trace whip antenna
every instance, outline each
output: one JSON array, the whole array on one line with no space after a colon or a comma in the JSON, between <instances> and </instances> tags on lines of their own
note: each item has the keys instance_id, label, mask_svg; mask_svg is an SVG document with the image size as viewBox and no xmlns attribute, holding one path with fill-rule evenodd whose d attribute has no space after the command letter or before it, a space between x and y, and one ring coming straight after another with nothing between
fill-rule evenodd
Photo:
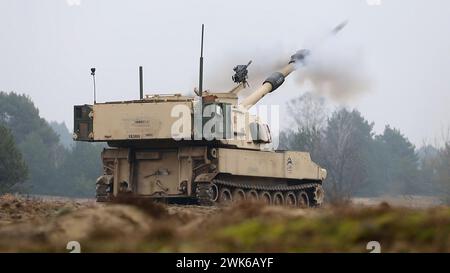
<instances>
[{"instance_id":1,"label":"whip antenna","mask_svg":"<svg viewBox=\"0 0 450 273\"><path fill-rule=\"evenodd\" d=\"M96 102L96 87L95 74L96 68L91 68L91 74L93 78L93 85L94 101L94 105Z\"/></svg>"},{"instance_id":2,"label":"whip antenna","mask_svg":"<svg viewBox=\"0 0 450 273\"><path fill-rule=\"evenodd\" d=\"M200 64L199 71L199 96L202 97L203 87L203 49L204 31L204 24L202 24L201 44Z\"/></svg>"}]
</instances>

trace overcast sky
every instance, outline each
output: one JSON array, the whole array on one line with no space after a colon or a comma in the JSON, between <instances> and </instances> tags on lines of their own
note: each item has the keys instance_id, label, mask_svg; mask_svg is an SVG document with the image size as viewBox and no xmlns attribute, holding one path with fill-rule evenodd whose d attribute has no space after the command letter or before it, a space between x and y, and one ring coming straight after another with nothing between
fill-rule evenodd
<instances>
[{"instance_id":1,"label":"overcast sky","mask_svg":"<svg viewBox=\"0 0 450 273\"><path fill-rule=\"evenodd\" d=\"M0 90L29 94L40 110L41 115L48 120L65 121L68 126L72 126L73 104L92 103L92 81L89 68L95 66L97 70L98 101L134 99L138 97L138 66L143 64L145 72L145 93L187 93L197 86L200 24L206 24L205 51L205 88L213 90L224 90L233 86L231 80L232 66L254 60L249 74L268 73L277 68L272 60L289 60L289 54L313 41L344 20L349 20L348 25L336 38L340 54L356 50L361 53L364 69L371 81L370 90L345 104L358 108L369 121L375 121L375 132L381 132L386 123L397 127L418 146L424 140L434 143L450 125L450 1L401 0L291 1L134 1L90 0L0 0ZM284 86L264 98L263 103L284 105L286 101L299 95L308 89L299 87L293 78L288 78ZM260 82L251 82L251 87L257 87Z\"/></svg>"}]
</instances>

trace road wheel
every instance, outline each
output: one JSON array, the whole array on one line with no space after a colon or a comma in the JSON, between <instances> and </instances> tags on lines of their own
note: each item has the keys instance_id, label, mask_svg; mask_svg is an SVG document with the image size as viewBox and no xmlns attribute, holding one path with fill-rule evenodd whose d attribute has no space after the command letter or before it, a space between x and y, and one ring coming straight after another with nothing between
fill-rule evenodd
<instances>
[{"instance_id":1,"label":"road wheel","mask_svg":"<svg viewBox=\"0 0 450 273\"><path fill-rule=\"evenodd\" d=\"M258 199L258 192L255 190L250 190L246 192L246 200L247 200L251 202L256 202Z\"/></svg>"},{"instance_id":2,"label":"road wheel","mask_svg":"<svg viewBox=\"0 0 450 273\"><path fill-rule=\"evenodd\" d=\"M274 193L272 198L274 206L275 205L280 206L284 204L284 197L282 193L278 191Z\"/></svg>"},{"instance_id":3,"label":"road wheel","mask_svg":"<svg viewBox=\"0 0 450 273\"><path fill-rule=\"evenodd\" d=\"M233 191L233 193L232 198L233 202L241 202L246 200L246 196L244 190L243 190L239 188L238 188Z\"/></svg>"},{"instance_id":4,"label":"road wheel","mask_svg":"<svg viewBox=\"0 0 450 273\"><path fill-rule=\"evenodd\" d=\"M290 191L285 194L285 205L289 207L296 207L297 205L297 198L294 192Z\"/></svg>"},{"instance_id":5,"label":"road wheel","mask_svg":"<svg viewBox=\"0 0 450 273\"><path fill-rule=\"evenodd\" d=\"M314 191L314 197L315 205L319 206L323 203L324 197L325 196L324 191L321 185L317 185Z\"/></svg>"},{"instance_id":6,"label":"road wheel","mask_svg":"<svg viewBox=\"0 0 450 273\"><path fill-rule=\"evenodd\" d=\"M298 194L298 207L305 208L309 207L310 205L309 198L306 192L304 191L300 191Z\"/></svg>"},{"instance_id":7,"label":"road wheel","mask_svg":"<svg viewBox=\"0 0 450 273\"><path fill-rule=\"evenodd\" d=\"M259 200L260 200L264 203L268 205L271 205L272 203L272 198L269 192L267 191L263 191L259 193Z\"/></svg>"},{"instance_id":8,"label":"road wheel","mask_svg":"<svg viewBox=\"0 0 450 273\"><path fill-rule=\"evenodd\" d=\"M219 193L218 186L215 184L211 184L210 190L209 191L210 197L213 202L216 202L217 201L219 197Z\"/></svg>"},{"instance_id":9,"label":"road wheel","mask_svg":"<svg viewBox=\"0 0 450 273\"><path fill-rule=\"evenodd\" d=\"M228 204L232 202L232 197L231 192L227 187L220 189L219 196L219 203L226 204Z\"/></svg>"}]
</instances>

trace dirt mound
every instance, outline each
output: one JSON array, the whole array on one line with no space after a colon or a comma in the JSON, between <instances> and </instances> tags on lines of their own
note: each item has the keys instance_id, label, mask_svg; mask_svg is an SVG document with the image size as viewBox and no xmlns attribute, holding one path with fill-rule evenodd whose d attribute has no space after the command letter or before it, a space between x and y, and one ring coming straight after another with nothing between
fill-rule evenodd
<instances>
[{"instance_id":1,"label":"dirt mound","mask_svg":"<svg viewBox=\"0 0 450 273\"><path fill-rule=\"evenodd\" d=\"M24 199L11 196L1 196L0 205L6 207L0 214L4 222L0 227L0 251L11 251L67 252L66 245L69 241L79 241L83 252L260 252L367 252L366 246L369 241L379 241L383 252L392 251L450 251L450 209L445 207L437 207L429 209L413 209L393 207L387 204L371 207L362 207L349 206L315 209L295 209L279 207L268 207L261 204L243 203L228 207L170 206L145 202L125 202L114 204L77 203L58 201ZM10 215L21 215L18 220Z\"/></svg>"},{"instance_id":2,"label":"dirt mound","mask_svg":"<svg viewBox=\"0 0 450 273\"><path fill-rule=\"evenodd\" d=\"M71 199L66 199L46 201L44 198L40 198L28 196L19 196L8 194L0 195L0 226L19 221L28 221L34 219L47 218L76 210L83 207L94 206L96 202L90 201L79 201Z\"/></svg>"}]
</instances>

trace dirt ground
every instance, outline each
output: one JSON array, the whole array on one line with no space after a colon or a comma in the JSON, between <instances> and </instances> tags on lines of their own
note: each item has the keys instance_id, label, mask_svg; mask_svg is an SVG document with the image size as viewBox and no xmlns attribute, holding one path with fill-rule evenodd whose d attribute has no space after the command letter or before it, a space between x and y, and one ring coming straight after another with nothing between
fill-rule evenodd
<instances>
[{"instance_id":1,"label":"dirt ground","mask_svg":"<svg viewBox=\"0 0 450 273\"><path fill-rule=\"evenodd\" d=\"M437 206L441 205L441 201L438 197L428 196L416 196L407 195L403 196L386 196L374 198L353 198L352 203L357 206L361 205L368 206L375 206L380 204L384 202L389 204L392 206L396 207L419 208L417 209L424 208L428 208Z\"/></svg>"},{"instance_id":2,"label":"dirt ground","mask_svg":"<svg viewBox=\"0 0 450 273\"><path fill-rule=\"evenodd\" d=\"M261 204L247 203L238 204L231 207L212 207L164 205L147 202L120 204L100 204L88 199L43 198L2 195L0 199L0 252L68 252L66 246L69 241L79 241L82 252L368 252L366 246L369 241L379 241L384 252L450 252L450 209L446 207L438 207L438 200L423 197L401 198L355 199L352 204L343 206L328 206L318 209L298 209L279 207L269 207Z\"/></svg>"}]
</instances>

